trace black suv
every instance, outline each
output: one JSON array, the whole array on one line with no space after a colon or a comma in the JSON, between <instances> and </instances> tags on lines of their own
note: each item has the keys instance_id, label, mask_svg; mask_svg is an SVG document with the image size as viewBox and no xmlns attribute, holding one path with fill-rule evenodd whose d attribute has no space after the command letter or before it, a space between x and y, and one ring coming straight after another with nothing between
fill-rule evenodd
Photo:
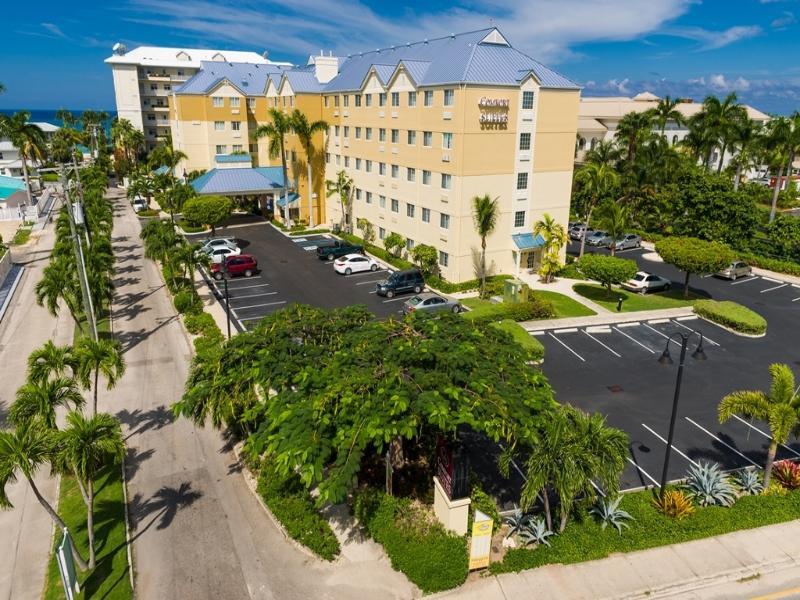
<instances>
[{"instance_id":1,"label":"black suv","mask_svg":"<svg viewBox=\"0 0 800 600\"><path fill-rule=\"evenodd\" d=\"M337 240L327 243L320 244L316 249L318 258L322 260L332 260L339 257L354 253L364 254L364 250L363 246L355 245L345 241Z\"/></svg>"},{"instance_id":2,"label":"black suv","mask_svg":"<svg viewBox=\"0 0 800 600\"><path fill-rule=\"evenodd\" d=\"M378 295L384 296L391 298L398 293L410 292L419 293L424 289L425 283L421 272L417 269L408 269L394 272L386 279L376 284L376 291Z\"/></svg>"}]
</instances>

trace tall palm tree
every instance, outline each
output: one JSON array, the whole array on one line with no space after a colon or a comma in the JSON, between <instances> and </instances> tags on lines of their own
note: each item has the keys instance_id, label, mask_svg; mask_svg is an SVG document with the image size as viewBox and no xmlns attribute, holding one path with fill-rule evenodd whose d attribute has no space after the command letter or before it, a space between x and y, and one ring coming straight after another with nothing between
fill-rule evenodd
<instances>
[{"instance_id":1,"label":"tall palm tree","mask_svg":"<svg viewBox=\"0 0 800 600\"><path fill-rule=\"evenodd\" d=\"M487 193L486 195L473 197L472 201L473 215L473 219L476 231L481 240L480 275L481 282L480 291L480 296L485 297L486 281L486 239L494 230L496 226L499 213L498 198L492 199Z\"/></svg>"},{"instance_id":2,"label":"tall palm tree","mask_svg":"<svg viewBox=\"0 0 800 600\"><path fill-rule=\"evenodd\" d=\"M553 279L555 270L559 264L558 256L561 248L567 243L568 239L567 232L563 225L555 221L548 213L544 213L543 218L535 223L533 227L533 232L534 236L541 235L544 241L542 249L542 266L540 270L540 274L545 283L550 283Z\"/></svg>"},{"instance_id":3,"label":"tall palm tree","mask_svg":"<svg viewBox=\"0 0 800 600\"><path fill-rule=\"evenodd\" d=\"M789 158L793 135L793 124L787 117L775 117L768 122L763 140L764 149L766 153L767 163L771 167L775 177L775 186L773 190L773 194L769 219L769 223L773 223L777 210L777 203L780 191L784 168L791 169Z\"/></svg>"},{"instance_id":4,"label":"tall palm tree","mask_svg":"<svg viewBox=\"0 0 800 600\"><path fill-rule=\"evenodd\" d=\"M21 160L28 203L29 207L33 204L27 163L30 159L33 163L42 161L46 152L46 144L44 135L40 127L29 122L30 113L26 111L20 111L11 116L0 115L0 135L7 137L18 151Z\"/></svg>"},{"instance_id":5,"label":"tall palm tree","mask_svg":"<svg viewBox=\"0 0 800 600\"><path fill-rule=\"evenodd\" d=\"M747 117L745 108L737 103L737 95L733 91L721 101L715 96L707 96L703 103L704 120L716 144L720 149L720 155L717 172L721 172L726 151L734 134L736 125Z\"/></svg>"},{"instance_id":6,"label":"tall palm tree","mask_svg":"<svg viewBox=\"0 0 800 600\"><path fill-rule=\"evenodd\" d=\"M197 267L201 266L206 268L210 267L211 259L206 253L197 251L196 246L186 243L182 243L169 250L170 261L176 269L182 269L183 275L187 278L189 282L194 282L194 278Z\"/></svg>"},{"instance_id":7,"label":"tall palm tree","mask_svg":"<svg viewBox=\"0 0 800 600\"><path fill-rule=\"evenodd\" d=\"M63 257L53 258L44 269L40 280L35 287L35 293L37 304L47 308L48 312L54 317L58 315L59 303L63 301L67 308L78 330L83 332L83 326L79 317L83 307L77 274L74 263Z\"/></svg>"},{"instance_id":8,"label":"tall palm tree","mask_svg":"<svg viewBox=\"0 0 800 600\"><path fill-rule=\"evenodd\" d=\"M724 423L733 416L738 414L750 418L758 419L766 422L770 429L770 443L765 464L764 487L769 487L772 467L779 444L785 444L793 431L796 433L800 427L800 398L794 375L789 366L785 364L777 363L770 365L771 385L769 393L758 391L737 391L727 395L721 400L718 409L720 423Z\"/></svg>"},{"instance_id":9,"label":"tall palm tree","mask_svg":"<svg viewBox=\"0 0 800 600\"><path fill-rule=\"evenodd\" d=\"M292 131L290 116L276 108L270 108L268 112L271 122L260 126L256 129L255 134L257 139L267 137L269 141L268 148L268 154L272 160L280 156L281 160L284 194L284 223L288 225L289 219L289 203L288 199L289 185L285 146L285 137Z\"/></svg>"},{"instance_id":10,"label":"tall palm tree","mask_svg":"<svg viewBox=\"0 0 800 600\"><path fill-rule=\"evenodd\" d=\"M93 569L96 565L96 559L94 533L94 509L95 491L94 484L99 471L113 461L121 459L125 449L119 421L114 417L105 413L96 414L87 419L82 413L74 411L67 414L67 427L56 435L56 461L62 468L66 468L74 474L87 508L87 530L89 546L88 568Z\"/></svg>"},{"instance_id":11,"label":"tall palm tree","mask_svg":"<svg viewBox=\"0 0 800 600\"><path fill-rule=\"evenodd\" d=\"M630 212L628 208L616 202L608 202L601 207L598 215L599 227L604 231L608 232L609 236L613 240L609 247L611 255L614 256L616 248L616 241L622 237L630 226Z\"/></svg>"},{"instance_id":12,"label":"tall palm tree","mask_svg":"<svg viewBox=\"0 0 800 600\"><path fill-rule=\"evenodd\" d=\"M176 179L175 170L180 162L188 158L187 154L180 150L176 150L170 143L159 146L152 151L150 158L151 166L156 168L162 166L169 168L165 178L160 182L157 175L153 178L157 181L154 182L156 188L160 187L162 191L166 189L174 189ZM174 214L171 202L168 207L170 215L170 221L174 229Z\"/></svg>"},{"instance_id":13,"label":"tall palm tree","mask_svg":"<svg viewBox=\"0 0 800 600\"><path fill-rule=\"evenodd\" d=\"M39 468L51 461L54 445L53 432L35 423L26 423L19 426L13 431L0 431L0 508L12 508L13 506L7 494L6 485L16 482L18 473L22 475L28 483L37 500L54 522L59 529L64 530L67 526L51 504L44 498L33 479ZM73 545L72 550L73 558L83 571L88 566Z\"/></svg>"},{"instance_id":14,"label":"tall palm tree","mask_svg":"<svg viewBox=\"0 0 800 600\"><path fill-rule=\"evenodd\" d=\"M733 161L735 165L734 187L734 191L738 191L741 181L743 172L756 164L756 158L759 151L760 129L759 125L750 118L746 118L734 125L731 140L731 149L735 154Z\"/></svg>"},{"instance_id":15,"label":"tall palm tree","mask_svg":"<svg viewBox=\"0 0 800 600\"><path fill-rule=\"evenodd\" d=\"M576 177L583 185L591 199L587 202L584 213L586 227L581 238L581 243L579 257L584 256L586 231L590 223L594 209L600 201L608 198L619 183L619 175L612 167L606 164L588 163L577 172Z\"/></svg>"},{"instance_id":16,"label":"tall palm tree","mask_svg":"<svg viewBox=\"0 0 800 600\"><path fill-rule=\"evenodd\" d=\"M125 373L125 364L119 342L107 339L94 340L83 336L78 342L75 349L78 365L78 378L84 388L93 390L93 415L97 413L98 386L100 373L107 380L107 390L111 390Z\"/></svg>"},{"instance_id":17,"label":"tall palm tree","mask_svg":"<svg viewBox=\"0 0 800 600\"><path fill-rule=\"evenodd\" d=\"M35 382L48 380L52 378L72 377L77 369L76 359L71 346L57 346L49 339L44 345L34 350L28 357L28 379Z\"/></svg>"},{"instance_id":18,"label":"tall palm tree","mask_svg":"<svg viewBox=\"0 0 800 600\"><path fill-rule=\"evenodd\" d=\"M621 143L625 145L626 151L626 160L629 165L634 163L637 149L639 144L647 134L652 133L653 121L653 117L652 113L648 111L642 112L631 112L623 116L618 123L615 134L615 138Z\"/></svg>"},{"instance_id":19,"label":"tall palm tree","mask_svg":"<svg viewBox=\"0 0 800 600\"><path fill-rule=\"evenodd\" d=\"M610 166L614 165L621 159L621 153L617 145L615 140L601 140L594 148L589 150L585 155L584 162L589 163L604 164Z\"/></svg>"},{"instance_id":20,"label":"tall palm tree","mask_svg":"<svg viewBox=\"0 0 800 600\"><path fill-rule=\"evenodd\" d=\"M668 95L660 100L656 108L652 109L652 113L654 120L660 131L662 138L665 133L666 125L670 120L678 125L683 124L685 120L681 112L675 108L681 103L678 99L673 99Z\"/></svg>"},{"instance_id":21,"label":"tall palm tree","mask_svg":"<svg viewBox=\"0 0 800 600\"><path fill-rule=\"evenodd\" d=\"M313 144L313 139L316 134L327 131L328 127L328 123L323 120L309 121L305 114L296 108L290 117L291 121L291 129L297 135L306 155L308 194L309 220L309 227L315 226L313 210L313 191L312 164L316 157L316 151Z\"/></svg>"},{"instance_id":22,"label":"tall palm tree","mask_svg":"<svg viewBox=\"0 0 800 600\"><path fill-rule=\"evenodd\" d=\"M353 180L347 174L345 170L340 170L337 174L337 178L335 181L331 180L325 180L327 196L338 194L340 199L342 214L342 229L349 228L348 231L352 234L352 216L350 212L352 204Z\"/></svg>"},{"instance_id":23,"label":"tall palm tree","mask_svg":"<svg viewBox=\"0 0 800 600\"><path fill-rule=\"evenodd\" d=\"M56 409L60 407L70 407L79 408L83 406L85 401L75 380L69 378L62 377L54 379L41 381L28 381L19 388L16 393L16 399L12 404L8 414L11 422L18 426L33 421L39 421L49 429L56 429Z\"/></svg>"}]
</instances>

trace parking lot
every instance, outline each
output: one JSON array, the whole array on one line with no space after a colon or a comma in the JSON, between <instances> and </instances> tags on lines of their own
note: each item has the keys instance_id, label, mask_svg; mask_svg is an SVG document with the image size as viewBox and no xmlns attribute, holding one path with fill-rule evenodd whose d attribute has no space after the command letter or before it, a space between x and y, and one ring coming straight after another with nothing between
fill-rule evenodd
<instances>
[{"instance_id":1,"label":"parking lot","mask_svg":"<svg viewBox=\"0 0 800 600\"><path fill-rule=\"evenodd\" d=\"M229 279L228 286L232 323L241 331L254 327L261 318L292 303L299 303L328 308L362 304L380 319L398 314L403 301L410 296L403 295L390 299L378 296L375 292L376 283L386 278L390 271L383 269L376 272L356 273L345 277L336 273L331 262L318 259L315 250L320 243L331 237L324 234L289 239L265 223L218 231L219 236L235 237L243 253L254 255L258 261L259 273L249 278L241 277ZM218 298L224 306L224 282L210 281Z\"/></svg>"}]
</instances>

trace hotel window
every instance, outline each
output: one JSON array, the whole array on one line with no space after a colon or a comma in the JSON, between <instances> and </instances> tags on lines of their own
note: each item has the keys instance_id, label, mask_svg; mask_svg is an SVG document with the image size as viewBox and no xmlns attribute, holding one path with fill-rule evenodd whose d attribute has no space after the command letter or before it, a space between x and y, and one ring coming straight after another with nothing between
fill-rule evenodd
<instances>
[{"instance_id":1,"label":"hotel window","mask_svg":"<svg viewBox=\"0 0 800 600\"><path fill-rule=\"evenodd\" d=\"M394 178L398 178L399 176L399 166L397 165L391 165L391 177Z\"/></svg>"},{"instance_id":2,"label":"hotel window","mask_svg":"<svg viewBox=\"0 0 800 600\"><path fill-rule=\"evenodd\" d=\"M431 210L428 208L422 208L422 213L421 217L423 222L427 223L431 222L430 221Z\"/></svg>"},{"instance_id":3,"label":"hotel window","mask_svg":"<svg viewBox=\"0 0 800 600\"><path fill-rule=\"evenodd\" d=\"M384 142L386 141L386 129L384 128L379 128L379 141Z\"/></svg>"},{"instance_id":4,"label":"hotel window","mask_svg":"<svg viewBox=\"0 0 800 600\"><path fill-rule=\"evenodd\" d=\"M356 187L355 194L355 199L358 201L360 201L362 197L362 193L361 189L357 188Z\"/></svg>"},{"instance_id":5,"label":"hotel window","mask_svg":"<svg viewBox=\"0 0 800 600\"><path fill-rule=\"evenodd\" d=\"M407 208L406 213L408 218L414 218L415 214L415 205L413 204L407 203L406 208Z\"/></svg>"},{"instance_id":6,"label":"hotel window","mask_svg":"<svg viewBox=\"0 0 800 600\"><path fill-rule=\"evenodd\" d=\"M391 106L394 107L399 107L400 103L399 98L401 97L400 96L399 92L392 92L391 95Z\"/></svg>"},{"instance_id":7,"label":"hotel window","mask_svg":"<svg viewBox=\"0 0 800 600\"><path fill-rule=\"evenodd\" d=\"M450 89L443 90L444 103L443 101L444 106L452 106L454 102L454 90Z\"/></svg>"},{"instance_id":8,"label":"hotel window","mask_svg":"<svg viewBox=\"0 0 800 600\"><path fill-rule=\"evenodd\" d=\"M345 108L349 107L349 95L345 94L344 96L343 94L343 105Z\"/></svg>"},{"instance_id":9,"label":"hotel window","mask_svg":"<svg viewBox=\"0 0 800 600\"><path fill-rule=\"evenodd\" d=\"M214 127L215 131L224 131L224 121L215 121L214 123Z\"/></svg>"},{"instance_id":10,"label":"hotel window","mask_svg":"<svg viewBox=\"0 0 800 600\"><path fill-rule=\"evenodd\" d=\"M273 97L272 102L273 100L273 107L278 107L279 103L279 99L276 95L276 97Z\"/></svg>"},{"instance_id":11,"label":"hotel window","mask_svg":"<svg viewBox=\"0 0 800 600\"><path fill-rule=\"evenodd\" d=\"M424 91L424 105L425 107L429 107L433 105L433 91L429 90L425 90L427 91Z\"/></svg>"},{"instance_id":12,"label":"hotel window","mask_svg":"<svg viewBox=\"0 0 800 600\"><path fill-rule=\"evenodd\" d=\"M224 98L222 97L212 97L212 106L215 107L223 107L224 105Z\"/></svg>"},{"instance_id":13,"label":"hotel window","mask_svg":"<svg viewBox=\"0 0 800 600\"><path fill-rule=\"evenodd\" d=\"M171 85L169 84L164 84L163 89L166 91L170 91L171 89Z\"/></svg>"},{"instance_id":14,"label":"hotel window","mask_svg":"<svg viewBox=\"0 0 800 600\"><path fill-rule=\"evenodd\" d=\"M249 144L249 152L252 153L257 153L258 151L258 144L256 143L253 143Z\"/></svg>"},{"instance_id":15,"label":"hotel window","mask_svg":"<svg viewBox=\"0 0 800 600\"><path fill-rule=\"evenodd\" d=\"M158 89L158 88L157 84L151 84L150 86L150 90L153 91L157 91Z\"/></svg>"},{"instance_id":16,"label":"hotel window","mask_svg":"<svg viewBox=\"0 0 800 600\"><path fill-rule=\"evenodd\" d=\"M373 164L372 160L367 159L365 163L365 171L369 173L372 172L372 164Z\"/></svg>"},{"instance_id":17,"label":"hotel window","mask_svg":"<svg viewBox=\"0 0 800 600\"><path fill-rule=\"evenodd\" d=\"M411 251L414 247L415 243L413 239L407 238L406 241L406 249L407 251Z\"/></svg>"},{"instance_id":18,"label":"hotel window","mask_svg":"<svg viewBox=\"0 0 800 600\"><path fill-rule=\"evenodd\" d=\"M148 133L150 136L154 136L156 135L156 131L154 129L150 129L149 128Z\"/></svg>"},{"instance_id":19,"label":"hotel window","mask_svg":"<svg viewBox=\"0 0 800 600\"><path fill-rule=\"evenodd\" d=\"M361 170L362 159L360 158L356 158L355 165L355 169L357 170Z\"/></svg>"},{"instance_id":20,"label":"hotel window","mask_svg":"<svg viewBox=\"0 0 800 600\"><path fill-rule=\"evenodd\" d=\"M231 97L230 100L230 107L233 108L239 108L240 106L240 98L236 97Z\"/></svg>"},{"instance_id":21,"label":"hotel window","mask_svg":"<svg viewBox=\"0 0 800 600\"><path fill-rule=\"evenodd\" d=\"M326 159L326 164L330 164L331 160L331 156L329 152L327 152L325 153Z\"/></svg>"},{"instance_id":22,"label":"hotel window","mask_svg":"<svg viewBox=\"0 0 800 600\"><path fill-rule=\"evenodd\" d=\"M416 170L413 168L408 168L407 171L407 181L411 182L415 182L416 178Z\"/></svg>"},{"instance_id":23,"label":"hotel window","mask_svg":"<svg viewBox=\"0 0 800 600\"><path fill-rule=\"evenodd\" d=\"M392 129L391 132L391 143L395 144L399 143L399 130L397 129Z\"/></svg>"},{"instance_id":24,"label":"hotel window","mask_svg":"<svg viewBox=\"0 0 800 600\"><path fill-rule=\"evenodd\" d=\"M232 131L240 131L241 123L240 121L231 121L231 127Z\"/></svg>"},{"instance_id":25,"label":"hotel window","mask_svg":"<svg viewBox=\"0 0 800 600\"><path fill-rule=\"evenodd\" d=\"M534 99L534 91L524 91L522 101L522 110L529 110L533 109Z\"/></svg>"},{"instance_id":26,"label":"hotel window","mask_svg":"<svg viewBox=\"0 0 800 600\"><path fill-rule=\"evenodd\" d=\"M449 259L449 255L448 253L443 251L439 251L439 265L443 267L447 267L448 265Z\"/></svg>"},{"instance_id":27,"label":"hotel window","mask_svg":"<svg viewBox=\"0 0 800 600\"><path fill-rule=\"evenodd\" d=\"M345 138L349 138L349 126L344 126L343 128L344 136Z\"/></svg>"},{"instance_id":28,"label":"hotel window","mask_svg":"<svg viewBox=\"0 0 800 600\"><path fill-rule=\"evenodd\" d=\"M349 156L345 156L344 159L344 166L347 168L349 168L350 164L350 158Z\"/></svg>"},{"instance_id":29,"label":"hotel window","mask_svg":"<svg viewBox=\"0 0 800 600\"><path fill-rule=\"evenodd\" d=\"M416 141L416 131L414 130L409 130L408 132L407 139L408 145L415 145Z\"/></svg>"},{"instance_id":30,"label":"hotel window","mask_svg":"<svg viewBox=\"0 0 800 600\"><path fill-rule=\"evenodd\" d=\"M386 234L386 232L385 228L381 227L379 227L379 239L384 239Z\"/></svg>"},{"instance_id":31,"label":"hotel window","mask_svg":"<svg viewBox=\"0 0 800 600\"><path fill-rule=\"evenodd\" d=\"M355 94L354 97L354 103L355 107L361 107L362 103L362 98L361 94Z\"/></svg>"},{"instance_id":32,"label":"hotel window","mask_svg":"<svg viewBox=\"0 0 800 600\"><path fill-rule=\"evenodd\" d=\"M337 137L339 137L340 133L340 126L336 125L334 128L334 135Z\"/></svg>"},{"instance_id":33,"label":"hotel window","mask_svg":"<svg viewBox=\"0 0 800 600\"><path fill-rule=\"evenodd\" d=\"M408 92L408 106L411 107L415 107L416 105L416 93L415 91L412 91Z\"/></svg>"},{"instance_id":34,"label":"hotel window","mask_svg":"<svg viewBox=\"0 0 800 600\"><path fill-rule=\"evenodd\" d=\"M334 98L334 107L337 108L339 107L340 99L339 100L339 95L335 95Z\"/></svg>"},{"instance_id":35,"label":"hotel window","mask_svg":"<svg viewBox=\"0 0 800 600\"><path fill-rule=\"evenodd\" d=\"M329 96L324 96L324 107L327 108L329 107Z\"/></svg>"},{"instance_id":36,"label":"hotel window","mask_svg":"<svg viewBox=\"0 0 800 600\"><path fill-rule=\"evenodd\" d=\"M523 227L525 224L525 211L516 211L514 218L514 227Z\"/></svg>"},{"instance_id":37,"label":"hotel window","mask_svg":"<svg viewBox=\"0 0 800 600\"><path fill-rule=\"evenodd\" d=\"M341 157L340 155L336 155L335 159L336 161L336 165L339 166L341 165Z\"/></svg>"},{"instance_id":38,"label":"hotel window","mask_svg":"<svg viewBox=\"0 0 800 600\"><path fill-rule=\"evenodd\" d=\"M448 229L449 228L450 220L450 215L445 213L440 213L440 228L444 229Z\"/></svg>"},{"instance_id":39,"label":"hotel window","mask_svg":"<svg viewBox=\"0 0 800 600\"><path fill-rule=\"evenodd\" d=\"M527 189L528 185L528 173L524 172L522 173L518 173L517 178L517 190L523 190Z\"/></svg>"},{"instance_id":40,"label":"hotel window","mask_svg":"<svg viewBox=\"0 0 800 600\"><path fill-rule=\"evenodd\" d=\"M453 133L442 133L442 149L452 149L453 145Z\"/></svg>"},{"instance_id":41,"label":"hotel window","mask_svg":"<svg viewBox=\"0 0 800 600\"><path fill-rule=\"evenodd\" d=\"M150 114L147 115L149 121L155 121L155 114L150 113ZM223 122L218 122L221 123Z\"/></svg>"},{"instance_id":42,"label":"hotel window","mask_svg":"<svg viewBox=\"0 0 800 600\"><path fill-rule=\"evenodd\" d=\"M365 139L367 140L371 140L372 138L372 128L370 127L366 127L365 130Z\"/></svg>"},{"instance_id":43,"label":"hotel window","mask_svg":"<svg viewBox=\"0 0 800 600\"><path fill-rule=\"evenodd\" d=\"M430 170L423 170L422 184L426 185L430 185L431 183L432 174Z\"/></svg>"},{"instance_id":44,"label":"hotel window","mask_svg":"<svg viewBox=\"0 0 800 600\"><path fill-rule=\"evenodd\" d=\"M380 195L379 198L379 207L383 209L385 209L386 205L386 197L382 195Z\"/></svg>"},{"instance_id":45,"label":"hotel window","mask_svg":"<svg viewBox=\"0 0 800 600\"><path fill-rule=\"evenodd\" d=\"M292 150L291 153L291 162L294 163L297 161L297 155L295 150Z\"/></svg>"},{"instance_id":46,"label":"hotel window","mask_svg":"<svg viewBox=\"0 0 800 600\"><path fill-rule=\"evenodd\" d=\"M232 153L236 154L237 153L241 153L243 150L243 146L240 144L234 144L232 147Z\"/></svg>"},{"instance_id":47,"label":"hotel window","mask_svg":"<svg viewBox=\"0 0 800 600\"><path fill-rule=\"evenodd\" d=\"M423 146L426 147L431 147L432 145L432 132L428 131L424 131L423 134Z\"/></svg>"},{"instance_id":48,"label":"hotel window","mask_svg":"<svg viewBox=\"0 0 800 600\"><path fill-rule=\"evenodd\" d=\"M372 106L372 94L365 94L364 99L365 97L365 106L368 107Z\"/></svg>"},{"instance_id":49,"label":"hotel window","mask_svg":"<svg viewBox=\"0 0 800 600\"><path fill-rule=\"evenodd\" d=\"M372 202L372 196L373 196L372 192L367 191L366 194L365 200L367 204L371 204Z\"/></svg>"},{"instance_id":50,"label":"hotel window","mask_svg":"<svg viewBox=\"0 0 800 600\"><path fill-rule=\"evenodd\" d=\"M450 189L451 187L451 182L452 178L450 174L443 174L445 173L441 174L441 188L444 189Z\"/></svg>"},{"instance_id":51,"label":"hotel window","mask_svg":"<svg viewBox=\"0 0 800 600\"><path fill-rule=\"evenodd\" d=\"M379 106L383 108L386 104L387 95L384 91L384 93L379 93Z\"/></svg>"},{"instance_id":52,"label":"hotel window","mask_svg":"<svg viewBox=\"0 0 800 600\"><path fill-rule=\"evenodd\" d=\"M363 129L359 126L358 126L356 127L355 128L355 137L356 139L360 139L361 137L361 129Z\"/></svg>"},{"instance_id":53,"label":"hotel window","mask_svg":"<svg viewBox=\"0 0 800 600\"><path fill-rule=\"evenodd\" d=\"M247 105L248 109L252 111L256 109L256 98L247 98Z\"/></svg>"},{"instance_id":54,"label":"hotel window","mask_svg":"<svg viewBox=\"0 0 800 600\"><path fill-rule=\"evenodd\" d=\"M385 176L386 174L386 164L383 162L379 162L379 175Z\"/></svg>"},{"instance_id":55,"label":"hotel window","mask_svg":"<svg viewBox=\"0 0 800 600\"><path fill-rule=\"evenodd\" d=\"M521 133L520 136L519 150L524 151L530 150L531 146L531 133Z\"/></svg>"},{"instance_id":56,"label":"hotel window","mask_svg":"<svg viewBox=\"0 0 800 600\"><path fill-rule=\"evenodd\" d=\"M396 199L391 199L391 211L395 213L399 213L399 201Z\"/></svg>"},{"instance_id":57,"label":"hotel window","mask_svg":"<svg viewBox=\"0 0 800 600\"><path fill-rule=\"evenodd\" d=\"M227 154L227 146L223 144L224 145L216 145L215 149L215 153L218 155L222 155Z\"/></svg>"}]
</instances>

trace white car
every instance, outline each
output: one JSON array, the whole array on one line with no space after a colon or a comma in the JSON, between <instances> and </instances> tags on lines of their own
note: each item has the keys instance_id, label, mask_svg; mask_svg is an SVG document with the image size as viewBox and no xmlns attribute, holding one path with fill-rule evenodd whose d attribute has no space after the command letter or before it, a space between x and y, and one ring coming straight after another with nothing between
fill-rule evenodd
<instances>
[{"instance_id":1,"label":"white car","mask_svg":"<svg viewBox=\"0 0 800 600\"><path fill-rule=\"evenodd\" d=\"M630 291L644 294L650 291L666 291L670 289L671 285L671 281L658 275L640 271L631 279L624 283L621 287Z\"/></svg>"},{"instance_id":2,"label":"white car","mask_svg":"<svg viewBox=\"0 0 800 600\"><path fill-rule=\"evenodd\" d=\"M223 259L228 256L237 255L241 255L241 249L237 247L233 248L226 246L215 248L210 248L205 252L210 258L212 263L222 263Z\"/></svg>"},{"instance_id":3,"label":"white car","mask_svg":"<svg viewBox=\"0 0 800 600\"><path fill-rule=\"evenodd\" d=\"M206 241L198 250L208 253L211 249L226 248L232 248L230 249L238 248L238 246L233 238L214 238Z\"/></svg>"},{"instance_id":4,"label":"white car","mask_svg":"<svg viewBox=\"0 0 800 600\"><path fill-rule=\"evenodd\" d=\"M334 270L338 273L346 275L357 272L370 271L375 272L381 267L374 259L357 253L346 255L335 260L334 265Z\"/></svg>"},{"instance_id":5,"label":"white car","mask_svg":"<svg viewBox=\"0 0 800 600\"><path fill-rule=\"evenodd\" d=\"M132 203L133 209L135 213L139 213L140 211L148 209L148 205L147 200L138 196L134 198Z\"/></svg>"}]
</instances>

